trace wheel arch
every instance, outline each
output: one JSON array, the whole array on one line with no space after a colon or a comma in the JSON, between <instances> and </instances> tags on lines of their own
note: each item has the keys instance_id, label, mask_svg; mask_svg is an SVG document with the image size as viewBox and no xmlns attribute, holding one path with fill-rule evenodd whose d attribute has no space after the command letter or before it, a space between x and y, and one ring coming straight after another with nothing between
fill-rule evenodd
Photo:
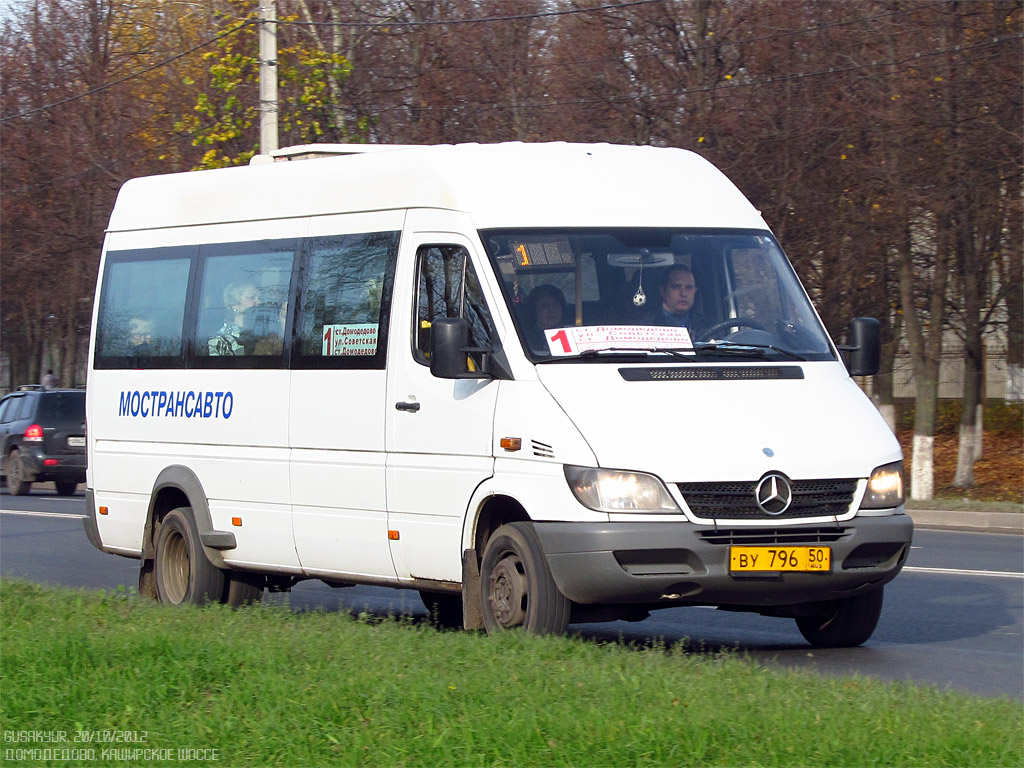
<instances>
[{"instance_id":1,"label":"wheel arch","mask_svg":"<svg viewBox=\"0 0 1024 768\"><path fill-rule=\"evenodd\" d=\"M512 522L529 522L533 520L522 504L512 496L501 493L494 493L488 495L477 504L470 535L467 537L466 548L474 551L479 564L485 544L494 532L503 525Z\"/></svg>"},{"instance_id":2,"label":"wheel arch","mask_svg":"<svg viewBox=\"0 0 1024 768\"><path fill-rule=\"evenodd\" d=\"M180 465L171 465L161 471L154 483L144 529L142 558L143 562L152 560L155 553L155 545L161 521L171 510L182 507L190 507L194 521L201 537L205 534L215 533L206 494L199 479L191 469ZM209 561L218 568L226 568L222 553L204 543L203 549Z\"/></svg>"}]
</instances>

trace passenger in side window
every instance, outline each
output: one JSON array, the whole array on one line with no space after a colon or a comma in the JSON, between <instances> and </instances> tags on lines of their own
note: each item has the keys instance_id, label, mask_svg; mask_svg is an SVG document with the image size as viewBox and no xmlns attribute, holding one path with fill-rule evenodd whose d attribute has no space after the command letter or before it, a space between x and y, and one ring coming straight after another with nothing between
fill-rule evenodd
<instances>
[{"instance_id":1,"label":"passenger in side window","mask_svg":"<svg viewBox=\"0 0 1024 768\"><path fill-rule=\"evenodd\" d=\"M155 353L153 344L154 336L153 330L154 326L153 321L147 318L135 316L130 319L128 327L129 346L126 354L130 356L148 356Z\"/></svg>"},{"instance_id":2,"label":"passenger in side window","mask_svg":"<svg viewBox=\"0 0 1024 768\"><path fill-rule=\"evenodd\" d=\"M209 354L213 356L247 355L244 339L252 334L245 329L246 311L259 303L259 290L254 284L234 282L228 285L224 292L224 303L229 312L229 317L215 335L208 340Z\"/></svg>"}]
</instances>

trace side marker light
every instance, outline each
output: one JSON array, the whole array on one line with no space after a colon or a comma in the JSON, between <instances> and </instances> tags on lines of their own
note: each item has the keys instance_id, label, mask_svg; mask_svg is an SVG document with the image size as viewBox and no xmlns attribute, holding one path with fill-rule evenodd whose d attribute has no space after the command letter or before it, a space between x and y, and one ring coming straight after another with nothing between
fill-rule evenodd
<instances>
[{"instance_id":1,"label":"side marker light","mask_svg":"<svg viewBox=\"0 0 1024 768\"><path fill-rule=\"evenodd\" d=\"M500 447L509 452L513 452L521 450L522 444L521 438L515 437L506 437L500 439Z\"/></svg>"}]
</instances>

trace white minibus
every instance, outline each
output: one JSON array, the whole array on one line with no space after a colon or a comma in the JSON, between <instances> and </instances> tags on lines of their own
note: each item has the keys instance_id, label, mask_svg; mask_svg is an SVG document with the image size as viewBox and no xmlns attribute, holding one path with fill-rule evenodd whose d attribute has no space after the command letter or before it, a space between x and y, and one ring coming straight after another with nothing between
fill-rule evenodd
<instances>
[{"instance_id":1,"label":"white minibus","mask_svg":"<svg viewBox=\"0 0 1024 768\"><path fill-rule=\"evenodd\" d=\"M169 603L250 602L306 579L417 590L440 622L475 629L562 633L571 622L641 619L659 607L708 606L793 619L812 645L849 646L867 641L880 617L884 585L897 575L909 554L913 525L904 508L902 452L895 437L851 376L874 374L879 364L878 322L853 318L848 346L833 344L768 225L732 183L701 156L679 149L606 145L505 143L407 147L330 145L290 148L242 167L134 179L122 186L109 221L98 277L87 392L88 464L86 533L100 550L140 560L139 592Z\"/></svg>"}]
</instances>

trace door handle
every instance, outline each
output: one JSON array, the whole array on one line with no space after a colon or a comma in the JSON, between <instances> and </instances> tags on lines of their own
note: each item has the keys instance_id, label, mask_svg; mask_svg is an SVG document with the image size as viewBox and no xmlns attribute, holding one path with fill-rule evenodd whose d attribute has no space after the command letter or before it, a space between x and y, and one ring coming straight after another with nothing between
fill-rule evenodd
<instances>
[{"instance_id":1,"label":"door handle","mask_svg":"<svg viewBox=\"0 0 1024 768\"><path fill-rule=\"evenodd\" d=\"M417 402L399 402L394 405L397 410L411 412L416 412L421 408L421 404Z\"/></svg>"}]
</instances>

